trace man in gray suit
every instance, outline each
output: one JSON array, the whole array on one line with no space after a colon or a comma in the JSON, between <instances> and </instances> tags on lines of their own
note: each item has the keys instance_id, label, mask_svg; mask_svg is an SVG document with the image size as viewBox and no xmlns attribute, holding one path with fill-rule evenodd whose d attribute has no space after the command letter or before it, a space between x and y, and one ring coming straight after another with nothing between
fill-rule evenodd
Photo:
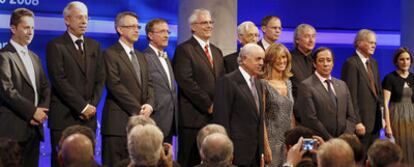
<instances>
[{"instance_id":1,"label":"man in gray suit","mask_svg":"<svg viewBox=\"0 0 414 167\"><path fill-rule=\"evenodd\" d=\"M345 82L331 76L331 72L334 64L334 59L332 51L328 48L323 47L316 50L313 56L313 64L316 69L315 73L303 81L302 82L302 86L299 87L297 103L298 101L300 108L302 121L303 125L314 130L316 134L322 137L326 140L339 136L344 133L353 133L355 129L356 117L353 108L351 96Z\"/></svg>"},{"instance_id":2,"label":"man in gray suit","mask_svg":"<svg viewBox=\"0 0 414 167\"><path fill-rule=\"evenodd\" d=\"M170 33L168 25L166 21L162 19L154 19L147 23L145 30L149 41L149 47L144 50L144 54L148 62L148 66L149 74L154 81L152 84L154 91L155 102L154 105L154 110L151 116L155 121L157 125L162 131L164 135L164 142L172 143L172 137L175 133L177 128L177 115L178 107L176 89L174 76L171 65L166 52L164 50L168 45L169 35Z\"/></svg>"}]
</instances>

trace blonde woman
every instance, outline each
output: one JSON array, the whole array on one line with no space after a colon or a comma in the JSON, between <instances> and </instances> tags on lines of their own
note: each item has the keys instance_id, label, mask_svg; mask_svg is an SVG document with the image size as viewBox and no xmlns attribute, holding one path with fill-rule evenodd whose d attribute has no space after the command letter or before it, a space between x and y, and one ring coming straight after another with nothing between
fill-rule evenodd
<instances>
[{"instance_id":1,"label":"blonde woman","mask_svg":"<svg viewBox=\"0 0 414 167\"><path fill-rule=\"evenodd\" d=\"M289 130L294 126L293 107L292 85L289 78L292 76L291 69L291 55L287 48L282 44L273 44L268 47L265 55L263 71L262 77L262 81L266 91L266 102L265 123L267 130L267 135L271 151L272 159L270 166L275 167L282 166L285 159L284 133Z\"/></svg>"}]
</instances>

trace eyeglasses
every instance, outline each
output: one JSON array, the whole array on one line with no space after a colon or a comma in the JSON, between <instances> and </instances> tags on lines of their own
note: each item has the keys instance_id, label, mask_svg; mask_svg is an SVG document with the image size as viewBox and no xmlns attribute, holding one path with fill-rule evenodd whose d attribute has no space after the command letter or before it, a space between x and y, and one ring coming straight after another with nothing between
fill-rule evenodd
<instances>
[{"instance_id":1,"label":"eyeglasses","mask_svg":"<svg viewBox=\"0 0 414 167\"><path fill-rule=\"evenodd\" d=\"M119 26L121 27L131 29L136 29L140 30L141 28L141 26L139 25L125 25L123 26Z\"/></svg>"},{"instance_id":2,"label":"eyeglasses","mask_svg":"<svg viewBox=\"0 0 414 167\"><path fill-rule=\"evenodd\" d=\"M166 34L170 34L172 33L168 30L162 30L158 31L150 31L154 33Z\"/></svg>"},{"instance_id":3,"label":"eyeglasses","mask_svg":"<svg viewBox=\"0 0 414 167\"><path fill-rule=\"evenodd\" d=\"M195 24L199 24L204 26L210 24L210 25L214 25L214 21L205 21L201 22L193 23Z\"/></svg>"}]
</instances>

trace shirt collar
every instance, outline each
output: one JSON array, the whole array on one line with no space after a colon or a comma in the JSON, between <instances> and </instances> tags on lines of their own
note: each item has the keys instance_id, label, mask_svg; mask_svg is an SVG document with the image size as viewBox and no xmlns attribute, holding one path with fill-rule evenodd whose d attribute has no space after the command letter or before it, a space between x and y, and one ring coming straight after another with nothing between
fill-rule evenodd
<instances>
[{"instance_id":1,"label":"shirt collar","mask_svg":"<svg viewBox=\"0 0 414 167\"><path fill-rule=\"evenodd\" d=\"M323 83L325 83L325 80L331 80L332 82L332 78L330 74L328 77L329 78L326 78L322 77L315 69L315 74L319 80Z\"/></svg>"},{"instance_id":2,"label":"shirt collar","mask_svg":"<svg viewBox=\"0 0 414 167\"><path fill-rule=\"evenodd\" d=\"M204 50L205 45L208 44L209 46L209 40L206 41L208 42L205 42L201 39L195 35L192 36L197 40L197 41L203 49Z\"/></svg>"},{"instance_id":3,"label":"shirt collar","mask_svg":"<svg viewBox=\"0 0 414 167\"><path fill-rule=\"evenodd\" d=\"M20 54L21 54L22 51L26 53L28 53L28 49L27 46L23 46L19 44L12 39L11 38L10 43L14 48L15 48L19 55Z\"/></svg>"},{"instance_id":4,"label":"shirt collar","mask_svg":"<svg viewBox=\"0 0 414 167\"><path fill-rule=\"evenodd\" d=\"M364 54L360 53L357 49L356 52L358 56L364 64L365 64L368 59L369 61L369 59L362 55Z\"/></svg>"},{"instance_id":5,"label":"shirt collar","mask_svg":"<svg viewBox=\"0 0 414 167\"><path fill-rule=\"evenodd\" d=\"M68 33L70 37L71 38L73 43L75 43L76 40L80 39L84 41L84 36L83 35L79 38L74 35L68 31Z\"/></svg>"},{"instance_id":6,"label":"shirt collar","mask_svg":"<svg viewBox=\"0 0 414 167\"><path fill-rule=\"evenodd\" d=\"M165 52L163 50L159 50L155 47L153 45L149 44L149 47L155 52L158 57L159 55L160 57L159 52Z\"/></svg>"},{"instance_id":7,"label":"shirt collar","mask_svg":"<svg viewBox=\"0 0 414 167\"><path fill-rule=\"evenodd\" d=\"M247 73L243 67L239 66L239 69L243 77L249 85L250 88L250 83L251 75Z\"/></svg>"},{"instance_id":8,"label":"shirt collar","mask_svg":"<svg viewBox=\"0 0 414 167\"><path fill-rule=\"evenodd\" d=\"M135 50L133 49L135 48L131 48L125 44L122 40L119 39L119 42L123 48L125 52L126 52L128 56L130 56L130 52Z\"/></svg>"},{"instance_id":9,"label":"shirt collar","mask_svg":"<svg viewBox=\"0 0 414 167\"><path fill-rule=\"evenodd\" d=\"M261 39L264 49L265 47L265 51L271 44L267 42L263 37L262 40Z\"/></svg>"}]
</instances>

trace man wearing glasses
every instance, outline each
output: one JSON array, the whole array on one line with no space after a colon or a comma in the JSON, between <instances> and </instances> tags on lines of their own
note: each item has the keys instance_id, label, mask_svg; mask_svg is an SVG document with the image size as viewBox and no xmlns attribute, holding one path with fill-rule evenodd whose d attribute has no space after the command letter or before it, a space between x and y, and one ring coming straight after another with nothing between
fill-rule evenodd
<instances>
[{"instance_id":1,"label":"man wearing glasses","mask_svg":"<svg viewBox=\"0 0 414 167\"><path fill-rule=\"evenodd\" d=\"M104 54L104 58L106 67L106 84L108 95L107 95L102 118L102 153L103 165L108 166L114 166L118 162L129 157L127 149L127 140L126 127L129 117L135 115L142 115L149 117L153 110L154 94L150 83L151 81L148 71L148 67L146 59L144 55L138 51L134 49L134 43L138 40L140 27L138 22L138 18L136 14L132 12L122 12L117 15L115 22L116 33L120 36L119 41L107 49Z\"/></svg>"},{"instance_id":2,"label":"man wearing glasses","mask_svg":"<svg viewBox=\"0 0 414 167\"><path fill-rule=\"evenodd\" d=\"M258 45L262 47L265 51L272 43L275 43L279 38L281 34L282 30L282 26L280 18L276 16L267 16L263 18L261 24L262 27L261 28L263 33L263 37L258 43Z\"/></svg>"},{"instance_id":3,"label":"man wearing glasses","mask_svg":"<svg viewBox=\"0 0 414 167\"><path fill-rule=\"evenodd\" d=\"M51 140L52 148L56 148L60 139L63 130L72 125L82 125L91 128L94 132L96 128L96 106L98 105L104 85L105 74L103 60L101 56L100 45L97 41L84 36L87 28L88 20L88 9L84 3L77 1L72 1L64 9L63 13L65 23L67 27L67 31L62 35L54 39L47 44L46 53L46 57L49 76L52 87L52 96L50 106L49 120L48 125L51 131ZM52 149L52 166L58 166L57 159L57 153L55 149Z\"/></svg>"},{"instance_id":4,"label":"man wearing glasses","mask_svg":"<svg viewBox=\"0 0 414 167\"><path fill-rule=\"evenodd\" d=\"M190 39L178 45L175 51L173 62L173 66L175 77L177 81L179 89L179 96L178 131L179 139L178 161L181 166L194 166L200 163L199 151L197 150L196 138L198 131L207 124L211 117L214 97L215 82L226 73L225 72L221 50L209 42L214 27L212 19L209 11L204 9L195 9L189 18L190 29L193 35Z\"/></svg>"},{"instance_id":5,"label":"man wearing glasses","mask_svg":"<svg viewBox=\"0 0 414 167\"><path fill-rule=\"evenodd\" d=\"M155 19L147 22L145 29L148 41L149 41L149 47L144 50L144 54L148 62L148 66L149 74L153 81L158 81L156 82L151 82L154 90L154 96L156 100L154 106L154 111L151 116L162 131L164 135L164 141L171 144L173 135L177 132L177 119L178 105L174 74L173 75L172 67L168 58L167 53L164 49L168 46L170 31L167 22L162 19Z\"/></svg>"}]
</instances>

